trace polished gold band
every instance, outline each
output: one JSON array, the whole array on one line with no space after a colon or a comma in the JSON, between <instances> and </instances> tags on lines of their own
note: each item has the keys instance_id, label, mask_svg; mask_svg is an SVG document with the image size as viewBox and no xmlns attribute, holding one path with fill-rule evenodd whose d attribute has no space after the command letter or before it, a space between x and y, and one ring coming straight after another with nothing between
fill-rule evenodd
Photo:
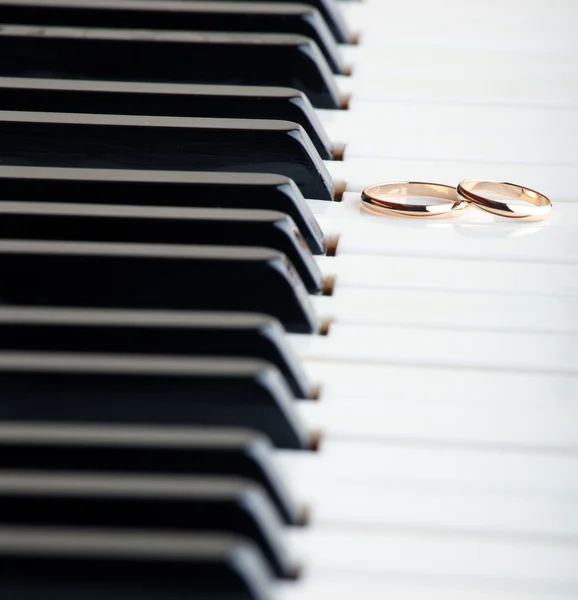
<instances>
[{"instance_id":1,"label":"polished gold band","mask_svg":"<svg viewBox=\"0 0 578 600\"><path fill-rule=\"evenodd\" d=\"M456 188L448 185L422 182L393 182L371 185L362 192L361 199L364 207L373 212L423 218L436 218L452 216L459 213L468 207L468 203L458 196ZM408 204L392 200L405 197L416 197L433 198L443 201L443 204Z\"/></svg>"},{"instance_id":2,"label":"polished gold band","mask_svg":"<svg viewBox=\"0 0 578 600\"><path fill-rule=\"evenodd\" d=\"M546 218L551 210L551 201L544 195L527 187L505 182L478 180L464 180L458 185L457 190L460 195L479 208L488 212L504 217L529 220L540 220ZM504 201L502 198L525 202L523 206ZM500 200L494 199L499 196Z\"/></svg>"}]
</instances>

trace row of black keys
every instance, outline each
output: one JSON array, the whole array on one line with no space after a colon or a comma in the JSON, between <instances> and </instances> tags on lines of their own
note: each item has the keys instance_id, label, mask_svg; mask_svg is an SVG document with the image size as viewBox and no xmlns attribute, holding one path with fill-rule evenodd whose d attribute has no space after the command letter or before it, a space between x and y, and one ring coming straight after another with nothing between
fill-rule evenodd
<instances>
[{"instance_id":1,"label":"row of black keys","mask_svg":"<svg viewBox=\"0 0 578 600\"><path fill-rule=\"evenodd\" d=\"M315 333L319 326L307 294L321 293L324 281L312 255L324 252L324 238L304 199L291 180L281 176L221 173L122 171L0 167L0 185L5 199L0 206L0 271L0 297L3 304L155 309L233 311L265 313L279 320L288 332Z\"/></svg>"},{"instance_id":2,"label":"row of black keys","mask_svg":"<svg viewBox=\"0 0 578 600\"><path fill-rule=\"evenodd\" d=\"M345 69L335 41L344 42L350 38L331 3L311 0L300 6L277 1L270 2L224 4L218 0L200 5L191 0L166 7L160 2L126 0L105 6L97 0L42 0L5 0L0 3L0 75L41 76L106 80L283 86L295 87L305 93L316 107L337 108L342 103L332 73L342 73Z\"/></svg>"},{"instance_id":3,"label":"row of black keys","mask_svg":"<svg viewBox=\"0 0 578 600\"><path fill-rule=\"evenodd\" d=\"M351 41L351 36L333 3L316 0L307 0L299 4L273 0L249 0L198 2L187 0L168 5L162 1L140 0L117 0L114 4L93 0L4 0L0 4L0 22L7 24L45 25L63 27L86 27L194 31L222 31L240 33L280 33L305 36L316 43L333 71L340 74L345 70L336 42L345 43Z\"/></svg>"},{"instance_id":4,"label":"row of black keys","mask_svg":"<svg viewBox=\"0 0 578 600\"><path fill-rule=\"evenodd\" d=\"M314 450L315 439L298 418L295 402L314 399L316 392L286 342L284 326L291 331L312 331L317 327L304 282L315 291L321 281L310 251L323 252L323 237L296 186L281 176L257 175L141 172L1 167L0 180L7 196L16 200L0 202L0 298L5 306L0 311L0 428L0 591L4 597L30 600L57 589L60 598L113 598L137 593L152 599L164 580L170 581L161 598L267 599L272 576L293 578L296 567L284 547L282 524L301 525L304 514L287 493L269 458L270 445L300 451ZM291 216L299 222L306 236L296 237ZM230 431L242 427L259 435ZM188 475L186 480L173 480L174 474Z\"/></svg>"},{"instance_id":5,"label":"row of black keys","mask_svg":"<svg viewBox=\"0 0 578 600\"><path fill-rule=\"evenodd\" d=\"M284 340L284 330L313 333L318 326L306 294L319 292L323 283L311 255L325 251L323 237L302 196L332 200L334 188L322 162L334 153L310 105L337 108L341 103L332 74L344 71L335 43L350 39L330 0L309 1L320 13L282 3L164 5L131 1L106 8L93 2L0 1L0 76L0 110L44 113L4 112L0 121L0 151L5 167L0 170L2 189L0 263L2 269L0 327L0 481L0 594L12 598L108 598L268 598L271 575L293 578L296 567L284 547L281 525L302 525L304 516L270 463L270 445L301 451L311 449L315 442L296 416L295 400L313 398L316 394ZM143 169L139 172L43 168L56 166ZM203 173L153 172L149 169L208 171ZM169 119L101 115L157 115ZM232 425L260 433L234 432ZM193 28L198 33L166 32Z\"/></svg>"},{"instance_id":6,"label":"row of black keys","mask_svg":"<svg viewBox=\"0 0 578 600\"><path fill-rule=\"evenodd\" d=\"M166 424L241 425L263 432L279 447L299 449L310 447L310 439L295 415L293 398L312 398L315 393L285 341L277 316L288 330L311 331L317 327L301 278L316 290L320 280L311 253L323 250L323 237L298 190L282 177L175 173L76 171L61 169L32 170L14 167L0 169L1 186L13 201L0 203L0 262L4 274L0 288L3 304L16 306L0 311L0 349L12 353L1 362L2 419L58 420ZM121 311L22 308L34 305L125 308ZM134 356L119 373L119 361L106 358L110 353ZM307 233L300 246L295 236L292 216ZM133 311L143 309L187 309L187 314ZM69 203L34 202L43 196L66 199ZM69 353L91 353L92 357L73 361ZM151 206L138 205L146 188ZM162 355L189 357L180 361L158 359ZM96 388L109 400L105 403L90 393ZM35 352L55 352L50 361ZM195 398L183 412L183 398ZM301 267L295 273L286 256ZM96 244L74 243L69 240L90 240ZM70 392L83 401L70 403ZM62 243L33 241L48 238ZM147 398L148 412L140 403Z\"/></svg>"},{"instance_id":7,"label":"row of black keys","mask_svg":"<svg viewBox=\"0 0 578 600\"><path fill-rule=\"evenodd\" d=\"M310 99L318 106L337 106L339 101L333 79L314 41L280 35L198 33L136 32L129 29L100 29L34 28L26 23L69 25L81 19L114 28L143 20L156 29L168 20L176 27L186 26L231 29L233 22L255 29L254 19L265 13L279 25L273 26L267 19L262 28L272 31L293 27L295 11L302 23L312 23L310 8L277 3L252 5L186 2L179 8L163 9L163 3L148 4L130 0L114 8L90 1L70 3L17 0L0 4L0 22L9 23L0 29L0 74L5 76L0 83L0 110L8 111L0 117L0 148L3 164L114 168L218 170L279 173L293 179L307 197L328 200L334 197L333 183L321 159L333 158L334 149L315 115ZM151 119L95 115L154 115L167 118ZM334 13L329 3L323 3L324 11ZM318 14L312 22L325 23Z\"/></svg>"},{"instance_id":8,"label":"row of black keys","mask_svg":"<svg viewBox=\"0 0 578 600\"><path fill-rule=\"evenodd\" d=\"M271 448L266 438L241 429L179 428L66 425L13 424L0 426L0 593L11 600L67 599L116 600L133 597L169 600L192 598L239 600L268 600L275 577L289 579L298 576L299 564L285 546L284 527L301 527L307 520L306 512L289 494L271 464Z\"/></svg>"},{"instance_id":9,"label":"row of black keys","mask_svg":"<svg viewBox=\"0 0 578 600\"><path fill-rule=\"evenodd\" d=\"M0 71L0 128L0 154L4 165L50 166L276 173L292 178L306 197L327 200L335 198L334 184L322 160L335 157L335 150L310 105L337 107L340 103L332 74L316 43L329 52L332 33L320 37L305 29L317 24L322 31L326 20L335 29L339 20L331 2L312 2L313 6L297 6L280 2L254 4L186 1L178 5L130 0L113 7L94 0L71 2L64 0L8 0L0 6ZM194 26L194 33L122 29L147 23L147 28ZM280 34L229 33L240 29L313 35L314 39ZM81 29L51 26L85 24L106 26Z\"/></svg>"},{"instance_id":10,"label":"row of black keys","mask_svg":"<svg viewBox=\"0 0 578 600\"><path fill-rule=\"evenodd\" d=\"M287 344L279 321L253 312L258 306L268 313L284 313L293 301L307 303L306 290L282 253L252 247L254 243L285 248L312 258L307 242L320 252L323 242L302 197L290 181L271 176L256 176L21 169L1 168L0 177L9 196L20 200L0 203L0 236L0 263L5 273L0 288L5 307L0 312L0 445L0 557L0 590L12 598L37 598L49 589L72 590L76 598L90 598L93 592L109 599L146 587L144 597L154 597L164 579L171 580L162 598L268 598L270 571L279 577L294 577L296 567L284 548L281 524L299 525L304 517L270 464L269 446L261 436L281 448L311 450L315 441L297 417L294 402L314 398L315 392ZM265 210L207 209L207 206L276 206L311 226L302 247L296 244L288 215ZM116 203L137 200L145 187L156 188L149 201L197 207L120 206ZM196 242L247 244L243 246L185 246L189 233ZM41 188L49 197L66 198L70 203L33 202ZM220 430L162 430L165 426L216 427ZM188 312L141 311L134 308L175 308L175 304ZM272 279L285 268L284 289L276 289ZM121 305L130 310L90 309L78 307ZM234 432L226 427L245 427L259 435ZM109 239L150 242L106 244ZM87 238L98 242L79 244L68 240ZM45 238L66 240L59 243L31 241ZM184 481L166 475L188 474ZM112 530L103 535L93 528ZM247 309L247 314L225 311Z\"/></svg>"}]
</instances>

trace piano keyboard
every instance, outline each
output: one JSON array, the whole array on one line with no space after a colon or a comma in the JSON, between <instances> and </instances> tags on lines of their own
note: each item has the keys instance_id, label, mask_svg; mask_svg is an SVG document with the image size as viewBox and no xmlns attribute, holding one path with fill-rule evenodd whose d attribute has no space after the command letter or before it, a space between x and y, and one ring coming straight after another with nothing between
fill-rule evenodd
<instances>
[{"instance_id":1,"label":"piano keyboard","mask_svg":"<svg viewBox=\"0 0 578 600\"><path fill-rule=\"evenodd\" d=\"M348 600L569 600L578 597L578 45L575 33L578 8L567 0L507 0L300 0L0 0L0 596L9 600L185 600ZM539 190L553 199L552 217L540 222L516 222L470 208L454 219L429 221L372 215L361 207L360 191L380 181L429 181L453 185L470 178L511 181Z\"/></svg>"}]
</instances>

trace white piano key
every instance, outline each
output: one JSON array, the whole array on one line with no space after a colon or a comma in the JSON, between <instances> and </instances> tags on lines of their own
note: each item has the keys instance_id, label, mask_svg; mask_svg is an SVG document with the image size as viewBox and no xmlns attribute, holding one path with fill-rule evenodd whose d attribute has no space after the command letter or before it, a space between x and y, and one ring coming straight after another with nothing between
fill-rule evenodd
<instances>
[{"instance_id":1,"label":"white piano key","mask_svg":"<svg viewBox=\"0 0 578 600\"><path fill-rule=\"evenodd\" d=\"M578 333L578 298L572 295L548 295L548 290L538 294L531 294L515 292L452 292L428 290L387 290L342 288L335 289L332 296L312 296L311 300L317 314L329 317L337 323L372 325L409 325L413 326L482 329L489 331L511 331L557 333ZM578 358L578 345L569 343L564 337L563 347L574 347Z\"/></svg>"},{"instance_id":2,"label":"white piano key","mask_svg":"<svg viewBox=\"0 0 578 600\"><path fill-rule=\"evenodd\" d=\"M430 132L397 132L384 133L381 139L375 136L370 127L362 127L358 130L364 133L353 135L346 140L344 160L353 160L365 157L378 158L457 161L485 161L505 164L578 165L578 137L565 135L540 134L540 144L536 143L536 133L502 133L472 134L466 130L462 132L444 132L437 135Z\"/></svg>"},{"instance_id":3,"label":"white piano key","mask_svg":"<svg viewBox=\"0 0 578 600\"><path fill-rule=\"evenodd\" d=\"M470 0L466 5L459 0L444 0L443 9L424 0L408 0L403 3L397 3L390 5L385 5L379 0L363 0L361 6L364 10L361 14L371 18L363 23L366 28L376 24L376 19L380 16L394 24L400 18L409 24L414 23L437 21L441 23L452 23L456 20L469 20L474 18L487 24L495 22L497 13L507 23L509 18L515 23L524 24L538 20L538 24L549 17L558 18L564 18L565 14L564 10L569 8L568 0L553 0L545 4L542 0L510 0L506 3L496 0Z\"/></svg>"},{"instance_id":4,"label":"white piano key","mask_svg":"<svg viewBox=\"0 0 578 600\"><path fill-rule=\"evenodd\" d=\"M578 336L572 334L528 332L504 332L480 329L461 329L438 328L431 326L384 325L364 325L335 322L331 324L328 336L288 336L289 343L300 356L307 359L383 363L395 365L414 365L448 367L521 370L536 370L545 372L574 373L578 372Z\"/></svg>"},{"instance_id":5,"label":"white piano key","mask_svg":"<svg viewBox=\"0 0 578 600\"><path fill-rule=\"evenodd\" d=\"M508 492L494 492L408 487L393 485L375 485L370 482L352 484L311 481L301 492L301 500L307 504L311 525L324 527L339 526L361 526L390 531L423 529L428 531L475 533L523 537L538 539L550 538L578 543L578 505L575 498L533 495Z\"/></svg>"},{"instance_id":6,"label":"white piano key","mask_svg":"<svg viewBox=\"0 0 578 600\"><path fill-rule=\"evenodd\" d=\"M362 11L358 11L360 17L364 16L363 27L368 28L375 27L381 17L385 21L397 24L397 20L403 20L407 24L435 22L452 24L457 21L467 21L475 19L486 24L495 23L497 13L503 21L510 24L514 23L523 24L530 22L546 23L548 18L559 19L564 19L568 13L564 12L569 8L568 0L554 0L546 4L541 0L510 0L506 3L495 0L470 0L466 6L459 0L444 0L444 10L423 0L409 0L403 3L398 3L391 5L385 5L379 0L364 0L361 5ZM450 36L445 36L446 40L451 42Z\"/></svg>"},{"instance_id":7,"label":"white piano key","mask_svg":"<svg viewBox=\"0 0 578 600\"><path fill-rule=\"evenodd\" d=\"M406 102L384 101L379 102L361 101L353 95L347 111L323 110L318 108L317 113L331 140L350 141L367 135L382 136L385 143L389 136L407 132L430 133L437 133L437 139L441 141L448 132L467 133L471 136L544 134L564 136L575 136L578 132L578 108L559 108L555 109L539 107L473 104L461 104L448 99L447 103Z\"/></svg>"},{"instance_id":8,"label":"white piano key","mask_svg":"<svg viewBox=\"0 0 578 600\"><path fill-rule=\"evenodd\" d=\"M560 413L566 411L573 417L576 413L578 393L578 376L569 374L547 373L533 369L529 370L509 371L503 369L489 370L461 368L451 369L420 366L396 365L374 362L344 361L332 361L322 356L316 359L304 359L303 366L312 381L322 382L321 398L375 399L387 406L419 401L429 403L440 398L445 402L465 406L490 407L497 403L506 409L523 412L524 406Z\"/></svg>"},{"instance_id":9,"label":"white piano key","mask_svg":"<svg viewBox=\"0 0 578 600\"><path fill-rule=\"evenodd\" d=\"M423 221L385 216L367 215L371 218L349 219L326 218L318 214L317 219L325 234L337 234L339 238L336 255L363 255L396 256L495 261L511 261L565 264L576 264L578 259L578 238L576 229L569 223L555 227L548 224L496 221L488 224L483 222L468 222L466 214L462 220L454 219ZM475 262L469 267L475 270Z\"/></svg>"},{"instance_id":10,"label":"white piano key","mask_svg":"<svg viewBox=\"0 0 578 600\"><path fill-rule=\"evenodd\" d=\"M452 46L456 48L498 48L506 51L517 50L572 51L578 47L578 43L573 26L578 16L575 4L566 0L558 0L553 4L549 2L502 2L495 0L488 2L444 2L443 7L418 0L391 5L375 0L363 2L356 11L351 11L352 18L362 33L361 42L367 46L398 44L411 44L423 46Z\"/></svg>"},{"instance_id":11,"label":"white piano key","mask_svg":"<svg viewBox=\"0 0 578 600\"><path fill-rule=\"evenodd\" d=\"M360 192L366 187L375 183L387 181L421 181L442 183L456 186L461 180L469 178L508 181L521 184L546 194L554 203L564 201L578 201L578 166L498 164L498 163L463 161L427 161L413 160L361 158L341 161L326 161L325 163L332 177L336 180L347 181L347 191Z\"/></svg>"},{"instance_id":12,"label":"white piano key","mask_svg":"<svg viewBox=\"0 0 578 600\"><path fill-rule=\"evenodd\" d=\"M469 82L505 79L508 83L514 81L531 81L537 85L541 82L574 79L578 76L578 52L566 52L542 48L523 51L508 51L504 49L463 47L457 53L455 45L416 45L411 43L393 44L391 42L384 45L375 45L368 43L343 48L344 57L353 67L353 78L357 84L366 79L399 77L403 79L418 78L435 73L436 77L454 77L463 84Z\"/></svg>"},{"instance_id":13,"label":"white piano key","mask_svg":"<svg viewBox=\"0 0 578 600\"><path fill-rule=\"evenodd\" d=\"M414 487L426 491L430 489L444 489L456 491L515 493L549 497L554 496L576 500L578 493L578 457L577 453L484 446L432 443L413 441L346 439L326 435L322 440L320 449L316 454L278 450L272 460L292 489L305 493L309 485L323 482L353 485L360 483L377 486L389 485Z\"/></svg>"},{"instance_id":14,"label":"white piano key","mask_svg":"<svg viewBox=\"0 0 578 600\"><path fill-rule=\"evenodd\" d=\"M466 537L460 535L446 536L424 531L408 533L381 531L370 527L362 528L347 528L312 527L304 530L288 530L288 540L296 555L303 557L303 561L313 570L341 570L345 573L355 573L371 575L398 574L446 578L451 577L482 582L488 579L511 583L515 585L525 584L578 587L578 545L561 542L535 542L515 539L494 539L490 536Z\"/></svg>"},{"instance_id":15,"label":"white piano key","mask_svg":"<svg viewBox=\"0 0 578 600\"><path fill-rule=\"evenodd\" d=\"M339 439L412 440L435 443L480 444L504 447L517 447L578 452L578 404L570 406L565 402L533 403L524 400L497 402L488 399L485 404L447 399L441 390L437 395L424 393L423 397L400 401L366 398L361 394L350 398L331 397L325 393L321 402L299 403L298 408L301 419L312 429L319 430L325 435Z\"/></svg>"},{"instance_id":16,"label":"white piano key","mask_svg":"<svg viewBox=\"0 0 578 600\"><path fill-rule=\"evenodd\" d=\"M578 377L564 374L548 374L536 370L511 372L501 370L441 369L422 367L401 367L384 364L367 364L356 362L337 362L322 358L317 360L304 360L304 367L312 381L321 382L321 402L299 404L299 412L310 427L323 430L325 435L354 439L413 440L437 442L497 444L503 446L518 446L569 451L578 450L575 432L578 425Z\"/></svg>"},{"instance_id":17,"label":"white piano key","mask_svg":"<svg viewBox=\"0 0 578 600\"><path fill-rule=\"evenodd\" d=\"M348 288L361 289L400 289L484 292L501 292L567 294L578 295L578 265L565 265L527 262L485 261L478 260L473 265L471 261L458 259L444 259L355 254L339 254L333 257L325 256L316 256L316 261L322 272L335 277L334 290L335 295Z\"/></svg>"},{"instance_id":18,"label":"white piano key","mask_svg":"<svg viewBox=\"0 0 578 600\"><path fill-rule=\"evenodd\" d=\"M512 588L511 582L499 583L487 581L467 582L460 580L438 580L426 577L406 576L391 573L374 576L345 574L341 572L319 572L309 570L305 571L304 575L294 582L282 582L278 584L276 591L280 600L318 600L322 598L330 598L334 600L350 600L357 597L367 600L384 600L384 598L394 598L398 600L489 600L575 600L575 591L570 588L564 589L550 587L546 590L532 585Z\"/></svg>"},{"instance_id":19,"label":"white piano key","mask_svg":"<svg viewBox=\"0 0 578 600\"><path fill-rule=\"evenodd\" d=\"M437 101L446 102L451 99L455 101L495 104L515 104L531 106L564 107L578 107L578 80L574 78L548 78L544 76L535 80L524 77L519 78L505 74L499 77L473 76L462 81L458 75L438 75L434 73L419 75L397 75L374 77L366 76L356 77L355 73L350 77L336 76L339 88L343 93L355 95L357 99L366 101L387 100Z\"/></svg>"}]
</instances>

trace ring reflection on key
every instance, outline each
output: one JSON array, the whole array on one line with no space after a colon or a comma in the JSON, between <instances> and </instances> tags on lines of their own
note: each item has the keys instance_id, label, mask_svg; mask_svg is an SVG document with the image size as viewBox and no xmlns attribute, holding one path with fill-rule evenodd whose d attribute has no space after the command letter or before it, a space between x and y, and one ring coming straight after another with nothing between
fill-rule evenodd
<instances>
[{"instance_id":1,"label":"ring reflection on key","mask_svg":"<svg viewBox=\"0 0 578 600\"><path fill-rule=\"evenodd\" d=\"M529 220L538 220L545 219L550 213L552 205L550 199L539 192L523 186L505 182L478 180L464 180L458 185L457 190L460 195L477 207L483 210L496 215L509 218ZM523 205L517 204L510 200L524 203Z\"/></svg>"},{"instance_id":2,"label":"ring reflection on key","mask_svg":"<svg viewBox=\"0 0 578 600\"><path fill-rule=\"evenodd\" d=\"M456 187L441 184L422 182L391 182L372 185L364 189L361 196L362 204L366 209L373 213L391 215L424 218L442 218L456 215L468 207L468 202L458 196ZM439 203L410 204L398 200L401 199L414 197L435 199Z\"/></svg>"}]
</instances>

